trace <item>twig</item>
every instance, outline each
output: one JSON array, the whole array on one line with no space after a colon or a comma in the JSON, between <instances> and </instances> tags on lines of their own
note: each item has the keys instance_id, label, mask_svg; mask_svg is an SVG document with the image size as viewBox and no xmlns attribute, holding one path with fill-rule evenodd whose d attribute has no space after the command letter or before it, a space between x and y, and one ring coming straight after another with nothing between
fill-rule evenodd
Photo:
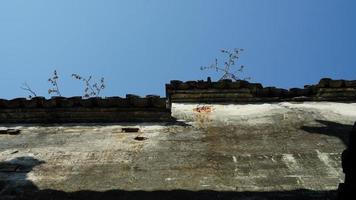
<instances>
[{"instance_id":1,"label":"twig","mask_svg":"<svg viewBox=\"0 0 356 200\"><path fill-rule=\"evenodd\" d=\"M21 89L29 92L32 94L32 96L30 95L29 94L29 98L36 97L37 95L26 82L21 85L24 85L20 87Z\"/></svg>"}]
</instances>

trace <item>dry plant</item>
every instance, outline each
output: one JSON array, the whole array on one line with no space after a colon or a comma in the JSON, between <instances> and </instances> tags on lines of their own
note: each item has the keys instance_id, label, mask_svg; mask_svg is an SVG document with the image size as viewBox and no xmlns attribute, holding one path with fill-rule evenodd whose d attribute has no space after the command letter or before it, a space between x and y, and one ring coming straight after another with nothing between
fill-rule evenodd
<instances>
[{"instance_id":1,"label":"dry plant","mask_svg":"<svg viewBox=\"0 0 356 200\"><path fill-rule=\"evenodd\" d=\"M57 96L61 96L60 90L59 89L58 82L57 82L59 78L58 74L56 70L54 70L52 77L48 79L48 83L49 81L52 85L52 89L51 87L48 91L49 94L56 94Z\"/></svg>"},{"instance_id":2,"label":"dry plant","mask_svg":"<svg viewBox=\"0 0 356 200\"><path fill-rule=\"evenodd\" d=\"M79 80L83 81L85 86L84 89L84 93L83 97L85 98L94 97L98 97L100 94L102 90L106 88L106 86L104 82L104 78L102 77L99 82L97 82L93 83L92 75L88 77L90 78L85 78L80 75L76 74L72 74L72 77L78 80ZM59 87L58 83L59 77L57 70L54 70L52 77L48 79L48 82L50 82L51 86L48 90L48 94L59 96L62 96ZM25 81L20 88L30 93L31 94L27 97L30 98L30 99L37 96L36 92L35 92Z\"/></svg>"},{"instance_id":3,"label":"dry plant","mask_svg":"<svg viewBox=\"0 0 356 200\"><path fill-rule=\"evenodd\" d=\"M241 52L245 51L243 50L245 49L235 48L233 51L229 50L223 49L220 51L224 54L228 55L227 60L225 61L223 66L219 65L218 63L218 59L216 58L214 63L211 65L207 67L202 66L200 69L203 70L212 69L217 71L215 72L222 72L223 74L219 81L224 79L228 79L238 81L236 80L241 80L240 74L242 74L244 69L244 65L240 65L239 69L233 72L233 68L237 62L240 57ZM248 77L247 78L243 78L243 80L249 80L252 78Z\"/></svg>"},{"instance_id":4,"label":"dry plant","mask_svg":"<svg viewBox=\"0 0 356 200\"><path fill-rule=\"evenodd\" d=\"M92 83L92 78L91 74L88 78L85 78L77 74L72 74L72 77L76 79L76 80L80 80L84 82L85 87L84 88L84 93L83 97L86 98L93 97L97 97L99 96L101 91L106 88L104 81L104 80L103 76L100 80L100 82L96 82Z\"/></svg>"},{"instance_id":5,"label":"dry plant","mask_svg":"<svg viewBox=\"0 0 356 200\"><path fill-rule=\"evenodd\" d=\"M26 91L30 93L31 94L27 97L30 99L37 96L37 95L26 82L25 83L24 82L20 88L21 88L21 89Z\"/></svg>"}]
</instances>

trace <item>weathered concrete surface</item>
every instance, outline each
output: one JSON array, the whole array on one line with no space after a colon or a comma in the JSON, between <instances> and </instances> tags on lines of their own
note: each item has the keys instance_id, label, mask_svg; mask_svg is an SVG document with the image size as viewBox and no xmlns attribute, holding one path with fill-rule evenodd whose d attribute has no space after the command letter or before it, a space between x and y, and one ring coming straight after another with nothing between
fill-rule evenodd
<instances>
[{"instance_id":1,"label":"weathered concrete surface","mask_svg":"<svg viewBox=\"0 0 356 200\"><path fill-rule=\"evenodd\" d=\"M86 190L95 191L125 191L123 195L130 197L130 191L168 191L173 190L202 191L209 190L206 197L233 199L237 196L246 199L255 198L259 199L272 198L274 193L280 197L291 197L302 199L298 195L305 194L309 197L331 198L329 191L334 191L343 179L340 157L341 153L346 147L348 135L356 118L356 104L317 102L301 103L251 104L242 105L172 104L173 116L182 123L170 124L130 124L100 125L84 124L80 125L26 126L8 126L2 125L1 129L13 128L22 130L19 135L0 134L0 198L9 198L21 196L25 188L32 193L51 190L77 195L75 192ZM134 127L140 128L138 133L121 132L121 128ZM182 195L193 197L196 193L189 193ZM143 141L134 140L138 136L142 136ZM177 193L169 193L165 195L171 196ZM203 195L196 198L206 199ZM293 193L301 189L301 193ZM151 194L143 193L143 196Z\"/></svg>"}]
</instances>

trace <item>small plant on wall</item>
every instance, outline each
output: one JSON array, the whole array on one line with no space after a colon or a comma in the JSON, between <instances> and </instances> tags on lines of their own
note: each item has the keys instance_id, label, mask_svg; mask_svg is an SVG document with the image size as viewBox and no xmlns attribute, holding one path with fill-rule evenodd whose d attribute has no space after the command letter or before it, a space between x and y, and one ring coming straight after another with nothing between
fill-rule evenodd
<instances>
[{"instance_id":1,"label":"small plant on wall","mask_svg":"<svg viewBox=\"0 0 356 200\"><path fill-rule=\"evenodd\" d=\"M214 63L209 66L203 66L199 69L204 70L214 70L219 73L223 73L219 81L221 80L228 79L236 81L239 80L250 80L251 78L249 77L245 78L241 78L241 74L243 73L244 69L244 65L240 65L237 70L236 68L236 64L239 58L240 58L240 54L245 50L240 48L236 48L233 50L223 49L222 48L221 53L225 54L227 57L226 61L222 65L218 63L218 59L216 58Z\"/></svg>"},{"instance_id":2,"label":"small plant on wall","mask_svg":"<svg viewBox=\"0 0 356 200\"><path fill-rule=\"evenodd\" d=\"M77 80L83 81L84 85L84 92L83 97L86 98L93 97L97 97L99 96L101 91L106 87L104 82L104 78L102 77L100 80L100 82L93 82L92 76L91 75L87 78L83 77L80 75L76 74L72 74L72 77L76 79Z\"/></svg>"},{"instance_id":3,"label":"small plant on wall","mask_svg":"<svg viewBox=\"0 0 356 200\"><path fill-rule=\"evenodd\" d=\"M88 78L86 78L80 75L76 74L71 74L74 79L82 81L84 84L83 94L83 98L98 97L101 93L106 87L104 79L104 77L101 78L100 81L96 82L93 81L93 76L90 75ZM59 75L57 71L58 70L54 70L52 75L51 76L47 81L51 84L50 88L48 90L48 94L52 96L62 96L59 86L58 82L59 78ZM30 99L37 96L37 92L36 92L25 82L20 88L25 91L29 93L28 98Z\"/></svg>"},{"instance_id":4,"label":"small plant on wall","mask_svg":"<svg viewBox=\"0 0 356 200\"><path fill-rule=\"evenodd\" d=\"M60 90L59 91L58 81L59 77L57 72L58 71L54 70L52 77L48 79L48 82L50 82L52 86L53 87L49 88L48 93L53 95L54 93L57 96L62 96Z\"/></svg>"}]
</instances>

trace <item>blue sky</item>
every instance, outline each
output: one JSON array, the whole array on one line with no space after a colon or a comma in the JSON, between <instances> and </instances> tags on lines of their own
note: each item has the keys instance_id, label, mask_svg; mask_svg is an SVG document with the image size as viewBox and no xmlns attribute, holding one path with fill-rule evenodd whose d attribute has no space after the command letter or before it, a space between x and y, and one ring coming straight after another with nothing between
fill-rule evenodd
<instances>
[{"instance_id":1,"label":"blue sky","mask_svg":"<svg viewBox=\"0 0 356 200\"><path fill-rule=\"evenodd\" d=\"M139 0L0 0L0 98L12 98L28 95L20 87L23 82L27 82L39 95L48 97L47 90L51 87L47 80L55 68L59 74L59 85L63 96L79 96L83 94L83 84L71 78L72 72L87 76L92 75L97 78L105 77L107 87L102 96L123 96L128 93L143 95L150 94L157 94L164 96L164 84L174 79L185 80L200 80L210 76L216 81L220 75L212 71L200 71L200 66L210 65L216 57L223 61L220 49L245 48L238 63L246 65L245 76L251 76L253 82L261 82L264 86L293 87L301 87L305 84L315 83L322 77L329 77L339 79L356 79L356 1L351 0Z\"/></svg>"}]
</instances>

